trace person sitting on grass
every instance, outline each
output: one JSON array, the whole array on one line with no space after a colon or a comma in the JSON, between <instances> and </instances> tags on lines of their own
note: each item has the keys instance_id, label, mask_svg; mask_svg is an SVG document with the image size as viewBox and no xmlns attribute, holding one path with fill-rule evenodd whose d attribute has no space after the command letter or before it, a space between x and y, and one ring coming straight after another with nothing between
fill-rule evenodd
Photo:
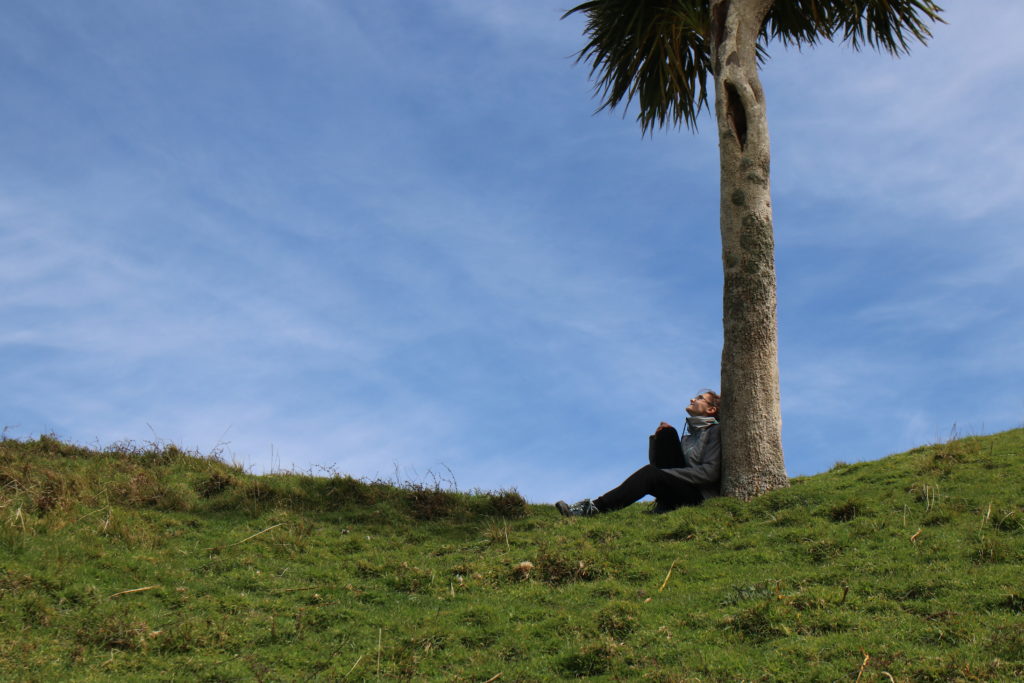
<instances>
[{"instance_id":1,"label":"person sitting on grass","mask_svg":"<svg viewBox=\"0 0 1024 683\"><path fill-rule=\"evenodd\" d=\"M649 464L636 471L617 487L595 499L585 499L571 505L562 500L554 504L563 516L590 516L623 508L639 500L646 495L653 495L656 499L652 512L664 513L685 505L699 505L704 499L720 495L721 451L718 416L720 397L713 391L703 391L691 400L687 408L686 430L681 439L675 428L663 421L649 438Z\"/></svg>"}]
</instances>

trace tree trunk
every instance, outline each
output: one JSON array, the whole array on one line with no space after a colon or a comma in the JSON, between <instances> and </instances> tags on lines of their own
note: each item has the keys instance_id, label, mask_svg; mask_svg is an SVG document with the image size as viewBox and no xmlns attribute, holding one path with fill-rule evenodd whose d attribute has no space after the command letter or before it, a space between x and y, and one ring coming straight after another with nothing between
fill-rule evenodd
<instances>
[{"instance_id":1,"label":"tree trunk","mask_svg":"<svg viewBox=\"0 0 1024 683\"><path fill-rule=\"evenodd\" d=\"M722 494L746 499L788 484L782 453L778 365L774 247L769 173L770 169L769 137L763 92L758 75L756 44L761 25L773 0L711 0L711 42L721 169L720 224L723 250L724 282L723 312L724 338L721 372L723 465Z\"/></svg>"}]
</instances>

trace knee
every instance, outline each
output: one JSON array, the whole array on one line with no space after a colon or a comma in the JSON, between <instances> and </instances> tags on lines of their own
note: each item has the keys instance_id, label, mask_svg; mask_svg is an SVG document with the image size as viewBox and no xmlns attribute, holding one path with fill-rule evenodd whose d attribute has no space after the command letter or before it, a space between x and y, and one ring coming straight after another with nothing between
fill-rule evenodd
<instances>
[{"instance_id":1,"label":"knee","mask_svg":"<svg viewBox=\"0 0 1024 683\"><path fill-rule=\"evenodd\" d=\"M643 466L634 473L633 477L647 481L656 480L661 475L661 470L656 466L652 464L648 464Z\"/></svg>"},{"instance_id":2,"label":"knee","mask_svg":"<svg viewBox=\"0 0 1024 683\"><path fill-rule=\"evenodd\" d=\"M635 486L639 485L645 487L649 486L652 481L656 480L660 471L656 466L648 464L641 467L626 478L623 483L624 486Z\"/></svg>"}]
</instances>

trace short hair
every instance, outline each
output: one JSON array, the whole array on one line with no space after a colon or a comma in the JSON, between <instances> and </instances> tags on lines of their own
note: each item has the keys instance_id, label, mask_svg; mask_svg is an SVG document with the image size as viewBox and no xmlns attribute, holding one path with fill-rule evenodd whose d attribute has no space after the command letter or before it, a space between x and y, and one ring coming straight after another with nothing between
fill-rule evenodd
<instances>
[{"instance_id":1,"label":"short hair","mask_svg":"<svg viewBox=\"0 0 1024 683\"><path fill-rule=\"evenodd\" d=\"M699 395L703 396L707 396L706 401L710 407L715 408L717 415L720 410L720 404L721 398L719 394L709 389L706 389L701 391Z\"/></svg>"}]
</instances>

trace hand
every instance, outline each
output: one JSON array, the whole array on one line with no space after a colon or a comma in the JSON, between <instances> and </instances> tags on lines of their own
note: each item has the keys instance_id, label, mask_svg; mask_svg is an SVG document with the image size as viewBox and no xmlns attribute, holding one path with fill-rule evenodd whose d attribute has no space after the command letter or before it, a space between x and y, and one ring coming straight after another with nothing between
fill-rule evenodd
<instances>
[{"instance_id":1,"label":"hand","mask_svg":"<svg viewBox=\"0 0 1024 683\"><path fill-rule=\"evenodd\" d=\"M657 428L655 432L655 434L656 434L662 430L668 428L670 429L674 427L671 425L665 422L661 422Z\"/></svg>"}]
</instances>

